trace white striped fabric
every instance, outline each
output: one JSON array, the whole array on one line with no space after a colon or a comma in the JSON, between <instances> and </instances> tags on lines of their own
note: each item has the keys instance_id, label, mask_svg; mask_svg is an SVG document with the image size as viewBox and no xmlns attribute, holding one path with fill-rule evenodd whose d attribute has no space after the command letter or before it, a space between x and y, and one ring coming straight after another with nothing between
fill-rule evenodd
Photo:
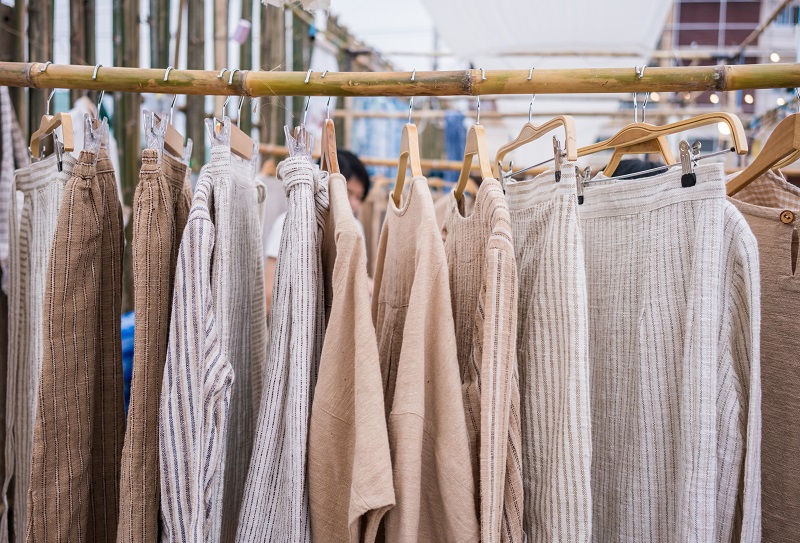
<instances>
[{"instance_id":1,"label":"white striped fabric","mask_svg":"<svg viewBox=\"0 0 800 543\"><path fill-rule=\"evenodd\" d=\"M212 255L215 241L215 229L211 216L213 185L212 167L203 169L194 194L189 218L182 239L177 262L169 340L159 412L159 440L162 518L163 522L162 541L176 543L180 542L203 543L220 541L226 428L234 373L221 347L211 282Z\"/></svg>"},{"instance_id":2,"label":"white striped fabric","mask_svg":"<svg viewBox=\"0 0 800 543\"><path fill-rule=\"evenodd\" d=\"M761 404L759 348L760 304L758 251L756 241L742 215L725 198L725 177L720 163L696 167L697 184L683 189L680 170L644 179L599 182L586 187L584 204L579 208L585 240L589 301L592 434L593 438L592 485L594 509L593 540L599 542L755 542L761 540L760 470Z\"/></svg>"},{"instance_id":3,"label":"white striped fabric","mask_svg":"<svg viewBox=\"0 0 800 543\"><path fill-rule=\"evenodd\" d=\"M592 533L592 498L590 476L592 453L589 394L588 310L583 242L578 213L575 166L567 162L562 168L560 182L556 182L554 170L548 171L532 180L506 184L519 277L518 326L517 355L519 367L524 497L524 529L529 542L560 541L588 541Z\"/></svg>"},{"instance_id":4,"label":"white striped fabric","mask_svg":"<svg viewBox=\"0 0 800 543\"><path fill-rule=\"evenodd\" d=\"M251 163L233 155L228 146L214 146L211 150L211 160L207 169L214 182L213 214L218 246L213 255L212 281L222 353L232 366L236 376L231 394L229 429L227 433L221 542L234 542L245 485L253 448L256 421L262 388L262 377L266 356L266 310L264 290L260 211L261 206L259 186ZM223 130L230 131L230 120L226 118Z\"/></svg>"},{"instance_id":5,"label":"white striped fabric","mask_svg":"<svg viewBox=\"0 0 800 543\"><path fill-rule=\"evenodd\" d=\"M15 169L28 166L29 158L11 100L8 87L0 87L0 268L2 268L2 290L8 294L9 227L9 211L14 193L11 189L11 185Z\"/></svg>"},{"instance_id":6,"label":"white striped fabric","mask_svg":"<svg viewBox=\"0 0 800 543\"><path fill-rule=\"evenodd\" d=\"M43 320L45 289L50 253L65 185L77 160L70 155L64 155L61 173L58 168L56 155L50 156L18 171L11 188L12 196L19 190L23 195L21 219L17 224L17 197L12 197L10 203L9 243L10 251L9 334L8 384L6 400L6 472L3 491L5 497L13 477L13 508L14 534L24 534L27 520L27 497L30 484L33 441L33 431L44 345ZM1 525L7 520L5 508Z\"/></svg>"},{"instance_id":7,"label":"white striped fabric","mask_svg":"<svg viewBox=\"0 0 800 543\"><path fill-rule=\"evenodd\" d=\"M323 278L321 263L322 230L328 208L327 179L317 175L308 157L289 157L277 168L288 197L288 208L283 230L273 292L269 352L252 461L249 469L237 536L239 542L278 541L311 543L307 476L307 444L310 410L324 334L325 317Z\"/></svg>"}]
</instances>

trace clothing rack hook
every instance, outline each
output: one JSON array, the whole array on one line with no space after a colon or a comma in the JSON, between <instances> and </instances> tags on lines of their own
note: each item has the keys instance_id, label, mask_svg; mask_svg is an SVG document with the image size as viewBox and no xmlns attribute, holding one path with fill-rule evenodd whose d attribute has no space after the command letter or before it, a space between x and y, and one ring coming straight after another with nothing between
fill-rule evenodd
<instances>
[{"instance_id":1,"label":"clothing rack hook","mask_svg":"<svg viewBox=\"0 0 800 543\"><path fill-rule=\"evenodd\" d=\"M532 96L529 106L528 124L532 122L532 110L536 95L535 92ZM527 80L531 82L533 74L534 68L534 67L531 67Z\"/></svg>"},{"instance_id":2,"label":"clothing rack hook","mask_svg":"<svg viewBox=\"0 0 800 543\"><path fill-rule=\"evenodd\" d=\"M230 94L229 96L227 96L222 106L221 113L221 118L225 119L224 118L225 114L225 110L231 98Z\"/></svg>"},{"instance_id":3,"label":"clothing rack hook","mask_svg":"<svg viewBox=\"0 0 800 543\"><path fill-rule=\"evenodd\" d=\"M535 67L531 67L527 80L527 81L531 81L532 79L534 68Z\"/></svg>"},{"instance_id":4,"label":"clothing rack hook","mask_svg":"<svg viewBox=\"0 0 800 543\"><path fill-rule=\"evenodd\" d=\"M414 98L413 95L410 99L409 104L408 120L408 124L412 124L412 114ZM414 82L415 80L416 73L416 69L415 68L412 72L411 81Z\"/></svg>"},{"instance_id":5,"label":"clothing rack hook","mask_svg":"<svg viewBox=\"0 0 800 543\"><path fill-rule=\"evenodd\" d=\"M177 94L175 94L171 103L169 115L169 121L168 119L169 124L172 124L173 114L174 108L177 98ZM168 66L165 72L163 80L164 82L168 81L169 72L174 69L173 66Z\"/></svg>"},{"instance_id":6,"label":"clothing rack hook","mask_svg":"<svg viewBox=\"0 0 800 543\"><path fill-rule=\"evenodd\" d=\"M331 99L333 97L329 96L327 101L326 108L326 119L330 119L330 115L329 110Z\"/></svg>"},{"instance_id":7,"label":"clothing rack hook","mask_svg":"<svg viewBox=\"0 0 800 543\"><path fill-rule=\"evenodd\" d=\"M305 78L304 83L307 84L309 83L310 77L312 73L312 69L309 69Z\"/></svg>"},{"instance_id":8,"label":"clothing rack hook","mask_svg":"<svg viewBox=\"0 0 800 543\"><path fill-rule=\"evenodd\" d=\"M323 78L324 80L324 78L328 72L328 70L324 70L322 74L321 73L321 78Z\"/></svg>"},{"instance_id":9,"label":"clothing rack hook","mask_svg":"<svg viewBox=\"0 0 800 543\"><path fill-rule=\"evenodd\" d=\"M414 82L415 80L416 73L416 69L415 68L412 72L412 74L411 81Z\"/></svg>"},{"instance_id":10,"label":"clothing rack hook","mask_svg":"<svg viewBox=\"0 0 800 543\"><path fill-rule=\"evenodd\" d=\"M103 99L104 98L105 90L102 90L100 93L98 100L97 107L98 117L99 119L99 114Z\"/></svg>"},{"instance_id":11,"label":"clothing rack hook","mask_svg":"<svg viewBox=\"0 0 800 543\"><path fill-rule=\"evenodd\" d=\"M54 88L51 92L47 99L46 104L46 115L50 116L50 109L51 101L55 93L56 89Z\"/></svg>"},{"instance_id":12,"label":"clothing rack hook","mask_svg":"<svg viewBox=\"0 0 800 543\"><path fill-rule=\"evenodd\" d=\"M481 75L481 80L486 82L487 78L485 74L484 68L481 67L480 69Z\"/></svg>"},{"instance_id":13,"label":"clothing rack hook","mask_svg":"<svg viewBox=\"0 0 800 543\"><path fill-rule=\"evenodd\" d=\"M99 68L103 66L102 64L97 64L94 69L92 77L92 80L96 80Z\"/></svg>"},{"instance_id":14,"label":"clothing rack hook","mask_svg":"<svg viewBox=\"0 0 800 543\"><path fill-rule=\"evenodd\" d=\"M232 85L234 76L237 71L241 71L240 69L236 68L231 71L229 79L228 84L230 87Z\"/></svg>"},{"instance_id":15,"label":"clothing rack hook","mask_svg":"<svg viewBox=\"0 0 800 543\"><path fill-rule=\"evenodd\" d=\"M168 77L171 70L173 70L173 66L168 66L165 72L165 74L163 80L164 82L168 81Z\"/></svg>"},{"instance_id":16,"label":"clothing rack hook","mask_svg":"<svg viewBox=\"0 0 800 543\"><path fill-rule=\"evenodd\" d=\"M633 94L633 100L634 118L634 122L637 123L638 121L638 111L637 94L635 91Z\"/></svg>"},{"instance_id":17,"label":"clothing rack hook","mask_svg":"<svg viewBox=\"0 0 800 543\"><path fill-rule=\"evenodd\" d=\"M645 98L643 103L642 112L642 123L646 123L646 107L651 93L647 92L645 95Z\"/></svg>"},{"instance_id":18,"label":"clothing rack hook","mask_svg":"<svg viewBox=\"0 0 800 543\"><path fill-rule=\"evenodd\" d=\"M41 74L42 73L46 72L47 66L53 63L50 61L46 61L44 65L40 70Z\"/></svg>"},{"instance_id":19,"label":"clothing rack hook","mask_svg":"<svg viewBox=\"0 0 800 543\"><path fill-rule=\"evenodd\" d=\"M240 129L241 113L242 107L244 100L245 97L241 95L239 104L237 110L237 127L239 127Z\"/></svg>"},{"instance_id":20,"label":"clothing rack hook","mask_svg":"<svg viewBox=\"0 0 800 543\"><path fill-rule=\"evenodd\" d=\"M476 124L480 124L480 115L481 109L480 100L480 96L476 96L477 100L477 109Z\"/></svg>"},{"instance_id":21,"label":"clothing rack hook","mask_svg":"<svg viewBox=\"0 0 800 543\"><path fill-rule=\"evenodd\" d=\"M225 72L229 70L227 68L223 68L217 76L218 77L216 78L221 80Z\"/></svg>"}]
</instances>

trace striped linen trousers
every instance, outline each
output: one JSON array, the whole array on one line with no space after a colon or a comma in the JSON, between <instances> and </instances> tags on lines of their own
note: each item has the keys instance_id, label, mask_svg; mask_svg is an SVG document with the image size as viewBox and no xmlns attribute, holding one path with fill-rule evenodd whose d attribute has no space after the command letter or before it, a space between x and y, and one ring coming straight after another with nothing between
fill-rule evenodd
<instances>
[{"instance_id":1,"label":"striped linen trousers","mask_svg":"<svg viewBox=\"0 0 800 543\"><path fill-rule=\"evenodd\" d=\"M119 466L124 424L120 331L123 238L122 217L112 165L105 149L101 148L97 163L90 152L82 152L64 191L49 262L44 303L44 349L35 423L26 537L28 542L67 541L108 542L116 539L119 490Z\"/></svg>"},{"instance_id":2,"label":"striped linen trousers","mask_svg":"<svg viewBox=\"0 0 800 543\"><path fill-rule=\"evenodd\" d=\"M207 164L201 172L192 201L192 206L182 238L176 266L168 347L159 407L159 457L161 489L162 541L174 543L206 543L219 541L222 515L222 486L225 464L225 443L234 371L222 348L218 328L211 277L212 255L215 249L215 229L211 215L214 179Z\"/></svg>"},{"instance_id":3,"label":"striped linen trousers","mask_svg":"<svg viewBox=\"0 0 800 543\"><path fill-rule=\"evenodd\" d=\"M248 474L237 537L238 542L267 541L311 542L307 477L307 447L310 410L325 330L324 285L321 263L322 230L328 210L327 178L316 172L307 156L289 157L279 165L278 172L288 196L288 208L283 230L274 286L269 353L252 461Z\"/></svg>"},{"instance_id":4,"label":"striped linen trousers","mask_svg":"<svg viewBox=\"0 0 800 543\"><path fill-rule=\"evenodd\" d=\"M190 196L185 189L186 166L164 152L160 160L156 149L144 149L140 177L133 201L133 243L134 306L136 315L134 358L130 400L122 458L120 488L120 515L117 542L158 542L160 488L158 446L158 412L168 340L175 268L181 238L189 212Z\"/></svg>"},{"instance_id":5,"label":"striped linen trousers","mask_svg":"<svg viewBox=\"0 0 800 543\"><path fill-rule=\"evenodd\" d=\"M474 479L479 483L479 506L482 542L523 542L523 481L519 381L516 352L518 279L509 210L501 185L496 179L485 179L479 188L472 212L466 217L452 192L447 197L447 208L442 231L445 242L457 346L467 424L470 440Z\"/></svg>"},{"instance_id":6,"label":"striped linen trousers","mask_svg":"<svg viewBox=\"0 0 800 543\"><path fill-rule=\"evenodd\" d=\"M587 187L580 213L585 242L589 300L592 438L593 541L664 542L752 542L761 541L760 462L761 402L759 350L760 308L758 245L744 218L725 197L725 178L721 163L695 167L697 185L683 189L679 170L644 179L597 182Z\"/></svg>"},{"instance_id":7,"label":"striped linen trousers","mask_svg":"<svg viewBox=\"0 0 800 543\"><path fill-rule=\"evenodd\" d=\"M524 529L529 542L560 541L588 541L592 533L592 495L590 485L592 453L590 414L587 288L583 244L577 200L575 166L567 162L562 166L560 182L556 182L554 170L546 172L532 180L506 184L519 275L518 328L517 356L519 365L524 491Z\"/></svg>"},{"instance_id":8,"label":"striped linen trousers","mask_svg":"<svg viewBox=\"0 0 800 543\"><path fill-rule=\"evenodd\" d=\"M213 179L213 212L217 247L213 254L212 272L213 292L221 345L224 355L232 366L236 376L231 394L226 450L221 537L223 543L232 542L235 538L248 470L254 445L254 437L262 387L262 378L266 357L266 319L260 213L264 191L262 182L256 180L253 164L232 154L228 146L215 146L212 151L209 173Z\"/></svg>"},{"instance_id":9,"label":"striped linen trousers","mask_svg":"<svg viewBox=\"0 0 800 543\"><path fill-rule=\"evenodd\" d=\"M6 413L8 418L5 455L7 469L4 485L4 493L13 488L13 520L12 533L20 539L25 535L28 491L30 484L34 425L43 355L43 313L46 280L51 248L56 229L64 189L76 163L74 158L67 154L63 158L62 171L58 170L56 156L52 155L17 172L12 192L21 191L24 196L19 225L16 219L18 215L16 198L12 198L10 216L10 297L12 340L9 355Z\"/></svg>"}]
</instances>

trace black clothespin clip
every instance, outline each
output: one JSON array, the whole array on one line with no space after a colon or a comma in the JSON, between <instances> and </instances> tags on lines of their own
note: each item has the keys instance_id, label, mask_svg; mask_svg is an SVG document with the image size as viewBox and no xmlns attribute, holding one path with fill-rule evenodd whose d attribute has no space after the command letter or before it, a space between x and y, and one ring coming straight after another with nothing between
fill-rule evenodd
<instances>
[{"instance_id":1,"label":"black clothespin clip","mask_svg":"<svg viewBox=\"0 0 800 543\"><path fill-rule=\"evenodd\" d=\"M555 178L555 182L560 182L561 176L562 158L563 154L560 143L557 137L553 135L554 162Z\"/></svg>"},{"instance_id":2,"label":"black clothespin clip","mask_svg":"<svg viewBox=\"0 0 800 543\"><path fill-rule=\"evenodd\" d=\"M591 166L588 166L581 172L580 168L576 165L575 168L576 179L577 193L577 200L579 205L582 205L584 202L584 184L591 176Z\"/></svg>"},{"instance_id":3,"label":"black clothespin clip","mask_svg":"<svg viewBox=\"0 0 800 543\"><path fill-rule=\"evenodd\" d=\"M701 148L701 144L698 140L690 146L687 140L681 140L679 146L682 173L681 180L681 185L685 188L695 186L696 182L696 175L694 172L694 159L699 153Z\"/></svg>"}]
</instances>

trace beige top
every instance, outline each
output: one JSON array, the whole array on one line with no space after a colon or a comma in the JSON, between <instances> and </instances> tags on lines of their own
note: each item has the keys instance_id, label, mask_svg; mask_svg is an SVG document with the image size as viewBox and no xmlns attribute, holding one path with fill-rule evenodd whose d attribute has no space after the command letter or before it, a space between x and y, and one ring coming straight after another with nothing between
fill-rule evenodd
<instances>
[{"instance_id":1,"label":"beige top","mask_svg":"<svg viewBox=\"0 0 800 543\"><path fill-rule=\"evenodd\" d=\"M467 542L479 540L479 528L475 503L475 489L470 460L469 442L463 404L444 247L436 223L431 196L425 179L420 177L409 182L409 191L399 209L390 201L379 244L372 310L378 340L397 505L385 515L385 541L398 542Z\"/></svg>"},{"instance_id":2,"label":"beige top","mask_svg":"<svg viewBox=\"0 0 800 543\"><path fill-rule=\"evenodd\" d=\"M761 312L762 452L762 519L763 541L800 541L800 429L795 418L800 409L800 329L796 310L800 304L800 277L797 273L797 242L800 229L800 188L788 183L782 175L768 172L738 193L731 201L743 214L758 242L761 277Z\"/></svg>"},{"instance_id":3,"label":"beige top","mask_svg":"<svg viewBox=\"0 0 800 543\"><path fill-rule=\"evenodd\" d=\"M346 180L339 174L329 177L330 212L325 221L322 255L328 301L326 309L328 326L326 330L312 406L309 435L308 468L311 524L314 540L328 542L372 542L385 512L395 504L386 420L382 411L383 393L376 337L371 317L363 239L348 202Z\"/></svg>"},{"instance_id":4,"label":"beige top","mask_svg":"<svg viewBox=\"0 0 800 543\"><path fill-rule=\"evenodd\" d=\"M522 541L523 482L520 450L521 438L519 409L520 395L516 352L517 330L517 272L508 205L499 182L488 178L480 186L472 213L465 218L452 192L448 196L449 207L443 221L443 233L448 264L457 349L471 450L473 474L479 483L481 532L481 541L485 543L505 540ZM467 202L462 198L461 207Z\"/></svg>"},{"instance_id":5,"label":"beige top","mask_svg":"<svg viewBox=\"0 0 800 543\"><path fill-rule=\"evenodd\" d=\"M374 276L381 229L385 218L387 206L387 200L389 192L389 185L378 185L376 182L371 188L359 211L358 218L364 228L366 248L367 248L367 265L368 273L370 277Z\"/></svg>"}]
</instances>

